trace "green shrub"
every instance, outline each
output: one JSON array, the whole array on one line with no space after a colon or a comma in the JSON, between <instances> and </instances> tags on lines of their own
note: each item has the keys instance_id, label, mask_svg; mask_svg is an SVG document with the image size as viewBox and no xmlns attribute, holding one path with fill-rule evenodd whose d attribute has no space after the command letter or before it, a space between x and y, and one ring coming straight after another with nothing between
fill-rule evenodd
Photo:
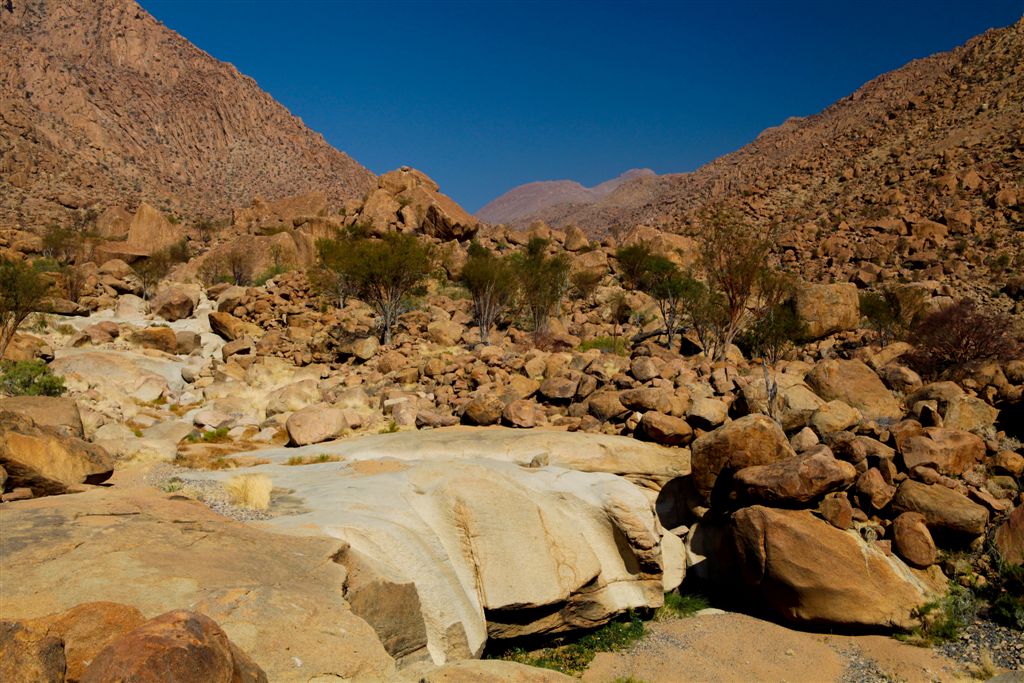
<instances>
[{"instance_id":1,"label":"green shrub","mask_svg":"<svg viewBox=\"0 0 1024 683\"><path fill-rule=\"evenodd\" d=\"M468 258L460 274L460 280L470 294L473 300L474 316L479 328L481 342L486 343L491 329L514 303L517 293L517 283L516 274L508 257L497 255L474 241L469 245Z\"/></svg>"},{"instance_id":2,"label":"green shrub","mask_svg":"<svg viewBox=\"0 0 1024 683\"><path fill-rule=\"evenodd\" d=\"M689 617L704 609L709 608L710 604L704 596L697 594L686 594L675 591L665 594L664 605L656 610L654 620L660 620Z\"/></svg>"},{"instance_id":3,"label":"green shrub","mask_svg":"<svg viewBox=\"0 0 1024 683\"><path fill-rule=\"evenodd\" d=\"M787 303L776 305L757 318L753 322L742 334L739 339L739 346L747 350L754 356L760 356L770 365L774 365L785 356L795 343L805 337L807 333L806 325L802 322L792 306Z\"/></svg>"},{"instance_id":4,"label":"green shrub","mask_svg":"<svg viewBox=\"0 0 1024 683\"><path fill-rule=\"evenodd\" d=\"M0 359L4 355L17 330L29 315L42 309L45 298L49 292L47 281L33 268L23 262L0 258Z\"/></svg>"},{"instance_id":5,"label":"green shrub","mask_svg":"<svg viewBox=\"0 0 1024 683\"><path fill-rule=\"evenodd\" d=\"M289 271L283 266L276 265L261 273L255 278L254 283L257 286L264 286L270 279Z\"/></svg>"},{"instance_id":6,"label":"green shrub","mask_svg":"<svg viewBox=\"0 0 1024 683\"><path fill-rule=\"evenodd\" d=\"M517 253L514 257L515 271L519 279L522 301L530 316L535 335L540 338L547 334L549 317L556 311L567 291L569 284L568 277L570 266L569 258L564 254L548 256L546 252L549 242L543 238L535 237L530 239L524 251Z\"/></svg>"},{"instance_id":7,"label":"green shrub","mask_svg":"<svg viewBox=\"0 0 1024 683\"><path fill-rule=\"evenodd\" d=\"M875 332L877 340L881 346L889 344L899 335L903 327L903 318L901 314L900 301L891 290L885 290L880 293L876 292L862 292L859 296L860 313L869 328Z\"/></svg>"},{"instance_id":8,"label":"green shrub","mask_svg":"<svg viewBox=\"0 0 1024 683\"><path fill-rule=\"evenodd\" d=\"M16 396L61 396L65 390L63 378L53 374L49 366L41 361L1 361L0 366L0 393Z\"/></svg>"},{"instance_id":9,"label":"green shrub","mask_svg":"<svg viewBox=\"0 0 1024 683\"><path fill-rule=\"evenodd\" d=\"M947 595L921 606L917 611L922 624L913 633L914 638L926 644L930 644L953 641L959 638L963 630L974 621L978 613L978 603L974 594L970 589L951 582Z\"/></svg>"}]
</instances>

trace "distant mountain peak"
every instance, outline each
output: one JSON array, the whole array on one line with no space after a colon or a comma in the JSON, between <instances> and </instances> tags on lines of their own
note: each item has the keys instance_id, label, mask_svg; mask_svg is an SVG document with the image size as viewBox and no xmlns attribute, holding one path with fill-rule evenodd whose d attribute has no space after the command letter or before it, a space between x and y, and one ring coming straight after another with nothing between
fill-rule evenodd
<instances>
[{"instance_id":1,"label":"distant mountain peak","mask_svg":"<svg viewBox=\"0 0 1024 683\"><path fill-rule=\"evenodd\" d=\"M487 204L474 215L479 219L489 223L516 223L521 222L539 211L562 205L590 204L599 200L612 192L624 183L639 178L656 176L655 172L648 168L635 168L626 171L614 178L588 188L573 180L536 181L517 186Z\"/></svg>"}]
</instances>

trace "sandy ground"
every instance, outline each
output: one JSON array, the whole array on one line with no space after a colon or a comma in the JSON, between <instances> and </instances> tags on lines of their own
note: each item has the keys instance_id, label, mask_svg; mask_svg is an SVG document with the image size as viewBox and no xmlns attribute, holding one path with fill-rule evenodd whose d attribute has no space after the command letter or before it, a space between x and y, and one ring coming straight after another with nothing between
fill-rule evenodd
<instances>
[{"instance_id":1,"label":"sandy ground","mask_svg":"<svg viewBox=\"0 0 1024 683\"><path fill-rule=\"evenodd\" d=\"M718 613L651 623L648 635L628 652L599 654L581 679L586 683L605 683L630 676L646 683L746 682L773 683L892 681L915 682L972 680L971 676L956 663L931 650L915 647L884 636L841 636L797 631L737 613Z\"/></svg>"}]
</instances>

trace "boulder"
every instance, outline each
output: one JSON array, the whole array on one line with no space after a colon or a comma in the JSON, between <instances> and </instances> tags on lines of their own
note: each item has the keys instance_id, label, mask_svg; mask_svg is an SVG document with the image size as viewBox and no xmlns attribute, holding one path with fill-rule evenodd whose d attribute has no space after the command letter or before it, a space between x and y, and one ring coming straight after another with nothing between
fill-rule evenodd
<instances>
[{"instance_id":1,"label":"boulder","mask_svg":"<svg viewBox=\"0 0 1024 683\"><path fill-rule=\"evenodd\" d=\"M940 484L926 484L907 479L898 488L892 503L894 509L901 512L917 512L922 514L929 529L964 535L975 536L984 533L989 517L989 512L986 508L971 501L967 497Z\"/></svg>"},{"instance_id":2,"label":"boulder","mask_svg":"<svg viewBox=\"0 0 1024 683\"><path fill-rule=\"evenodd\" d=\"M158 350L172 355L176 353L177 349L177 338L174 330L167 327L149 327L134 332L131 337L132 342L144 348Z\"/></svg>"},{"instance_id":3,"label":"boulder","mask_svg":"<svg viewBox=\"0 0 1024 683\"><path fill-rule=\"evenodd\" d=\"M493 659L465 660L452 662L439 666L425 663L404 668L400 673L399 683L574 683L579 680L559 672L509 661Z\"/></svg>"},{"instance_id":4,"label":"boulder","mask_svg":"<svg viewBox=\"0 0 1024 683\"><path fill-rule=\"evenodd\" d=\"M321 393L318 386L318 381L312 378L294 382L272 392L267 396L266 413L268 417L282 413L294 412L300 410L321 400Z\"/></svg>"},{"instance_id":5,"label":"boulder","mask_svg":"<svg viewBox=\"0 0 1024 683\"><path fill-rule=\"evenodd\" d=\"M588 411L595 417L603 422L620 417L628 411L619 399L617 392L609 391L599 391L588 398Z\"/></svg>"},{"instance_id":6,"label":"boulder","mask_svg":"<svg viewBox=\"0 0 1024 683\"><path fill-rule=\"evenodd\" d=\"M1024 564L1024 503L1017 506L996 530L994 536L994 543L999 552L1001 558L1007 563L1020 565Z\"/></svg>"},{"instance_id":7,"label":"boulder","mask_svg":"<svg viewBox=\"0 0 1024 683\"><path fill-rule=\"evenodd\" d=\"M723 401L712 398L697 398L692 402L687 411L687 419L696 426L703 429L712 429L724 423L728 416L728 407Z\"/></svg>"},{"instance_id":8,"label":"boulder","mask_svg":"<svg viewBox=\"0 0 1024 683\"><path fill-rule=\"evenodd\" d=\"M77 402L71 398L61 397L35 396L19 396L21 397L0 398L0 412L9 412L29 418L38 426L52 428L62 435L84 439L84 431L81 416Z\"/></svg>"},{"instance_id":9,"label":"boulder","mask_svg":"<svg viewBox=\"0 0 1024 683\"><path fill-rule=\"evenodd\" d=\"M288 418L285 424L291 445L301 446L318 443L336 438L344 434L351 427L345 410L333 407L326 404L314 404L292 413Z\"/></svg>"},{"instance_id":10,"label":"boulder","mask_svg":"<svg viewBox=\"0 0 1024 683\"><path fill-rule=\"evenodd\" d=\"M198 286L192 285L170 284L161 290L151 303L151 309L154 314L168 321L176 321L190 317L198 304L199 296Z\"/></svg>"},{"instance_id":11,"label":"boulder","mask_svg":"<svg viewBox=\"0 0 1024 683\"><path fill-rule=\"evenodd\" d=\"M262 331L258 326L241 320L226 312L215 311L208 314L209 323L212 331L227 342L235 341L247 336L257 337L261 335Z\"/></svg>"},{"instance_id":12,"label":"boulder","mask_svg":"<svg viewBox=\"0 0 1024 683\"><path fill-rule=\"evenodd\" d=\"M651 410L643 414L637 429L637 435L645 439L667 446L682 446L692 441L693 431L686 420Z\"/></svg>"},{"instance_id":13,"label":"boulder","mask_svg":"<svg viewBox=\"0 0 1024 683\"><path fill-rule=\"evenodd\" d=\"M992 426L998 417L999 411L978 397L963 395L949 399L943 418L943 427L971 432L980 432Z\"/></svg>"},{"instance_id":14,"label":"boulder","mask_svg":"<svg viewBox=\"0 0 1024 683\"><path fill-rule=\"evenodd\" d=\"M790 458L796 455L778 424L766 416L753 413L731 422L696 439L691 446L693 478L696 490L704 499L708 498L720 473L737 471L750 466L769 464Z\"/></svg>"},{"instance_id":15,"label":"boulder","mask_svg":"<svg viewBox=\"0 0 1024 683\"><path fill-rule=\"evenodd\" d=\"M821 451L765 465L756 465L739 470L734 476L734 485L742 500L773 506L784 507L807 504L828 493L849 487L856 477L856 469L850 464L836 459L829 453Z\"/></svg>"},{"instance_id":16,"label":"boulder","mask_svg":"<svg viewBox=\"0 0 1024 683\"><path fill-rule=\"evenodd\" d=\"M749 594L784 620L818 626L908 628L916 624L915 610L930 600L944 582L915 572L901 561L862 539L855 531L842 531L803 510L783 510L754 506L737 511L732 517L731 528L739 563L740 576Z\"/></svg>"},{"instance_id":17,"label":"boulder","mask_svg":"<svg viewBox=\"0 0 1024 683\"><path fill-rule=\"evenodd\" d=\"M847 430L859 423L862 417L860 412L841 401L833 400L823 404L809 417L808 424L818 435L822 436Z\"/></svg>"},{"instance_id":18,"label":"boulder","mask_svg":"<svg viewBox=\"0 0 1024 683\"><path fill-rule=\"evenodd\" d=\"M911 566L925 568L935 563L937 556L937 549L923 515L915 512L904 512L895 519L892 526L894 551Z\"/></svg>"},{"instance_id":19,"label":"boulder","mask_svg":"<svg viewBox=\"0 0 1024 683\"><path fill-rule=\"evenodd\" d=\"M787 432L800 429L807 425L811 415L826 402L812 392L799 376L795 376L788 373L782 373L776 376L778 390L772 406L774 416ZM750 412L768 413L766 385L763 378L756 378L742 387L743 396Z\"/></svg>"},{"instance_id":20,"label":"boulder","mask_svg":"<svg viewBox=\"0 0 1024 683\"><path fill-rule=\"evenodd\" d=\"M74 437L64 436L57 429L35 425L32 419L5 412L0 412L0 465L6 470L8 487L28 487L37 495L52 495L66 493L69 488L82 484L99 484L109 479L113 472L113 460L103 448Z\"/></svg>"},{"instance_id":21,"label":"boulder","mask_svg":"<svg viewBox=\"0 0 1024 683\"><path fill-rule=\"evenodd\" d=\"M927 427L918 432L911 430L900 432L896 437L897 450L902 456L906 470L919 466L931 467L946 475L959 475L972 466L983 461L986 451L985 443L980 437L965 431L940 427Z\"/></svg>"},{"instance_id":22,"label":"boulder","mask_svg":"<svg viewBox=\"0 0 1024 683\"><path fill-rule=\"evenodd\" d=\"M885 387L881 380L869 367L859 360L849 360L829 359L818 362L805 379L806 383L819 396L827 401L838 400L860 411L866 419L887 422L899 420L903 415L902 407L890 390Z\"/></svg>"},{"instance_id":23,"label":"boulder","mask_svg":"<svg viewBox=\"0 0 1024 683\"><path fill-rule=\"evenodd\" d=\"M812 339L818 339L833 333L857 329L860 322L859 296L857 286L852 283L838 283L834 284L818 284L802 285L796 290L795 307L797 316L806 327L806 335Z\"/></svg>"},{"instance_id":24,"label":"boulder","mask_svg":"<svg viewBox=\"0 0 1024 683\"><path fill-rule=\"evenodd\" d=\"M469 424L481 426L487 426L496 424L500 421L505 406L497 396L488 393L475 397L464 406L463 419Z\"/></svg>"},{"instance_id":25,"label":"boulder","mask_svg":"<svg viewBox=\"0 0 1024 683\"><path fill-rule=\"evenodd\" d=\"M209 683L215 681L246 683L266 683L268 679L265 673L233 643L213 620L202 614L185 610L175 610L156 617L114 640L99 653L82 676L81 683L105 683L111 681L131 681L139 683L160 683L169 679L182 683Z\"/></svg>"}]
</instances>

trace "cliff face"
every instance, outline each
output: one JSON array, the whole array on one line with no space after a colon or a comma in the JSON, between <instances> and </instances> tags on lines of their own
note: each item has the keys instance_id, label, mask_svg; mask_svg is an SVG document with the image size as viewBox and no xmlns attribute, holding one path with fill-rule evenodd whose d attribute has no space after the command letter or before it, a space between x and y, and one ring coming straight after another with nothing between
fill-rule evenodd
<instances>
[{"instance_id":1,"label":"cliff face","mask_svg":"<svg viewBox=\"0 0 1024 683\"><path fill-rule=\"evenodd\" d=\"M312 191L322 191L332 203L361 197L377 184L372 173L332 146L231 65L215 59L154 19L132 0L3 0L0 4L0 224L31 226L42 221L61 220L70 209L135 204L144 201L191 216L211 215L248 202L256 195L272 198Z\"/></svg>"}]
</instances>

